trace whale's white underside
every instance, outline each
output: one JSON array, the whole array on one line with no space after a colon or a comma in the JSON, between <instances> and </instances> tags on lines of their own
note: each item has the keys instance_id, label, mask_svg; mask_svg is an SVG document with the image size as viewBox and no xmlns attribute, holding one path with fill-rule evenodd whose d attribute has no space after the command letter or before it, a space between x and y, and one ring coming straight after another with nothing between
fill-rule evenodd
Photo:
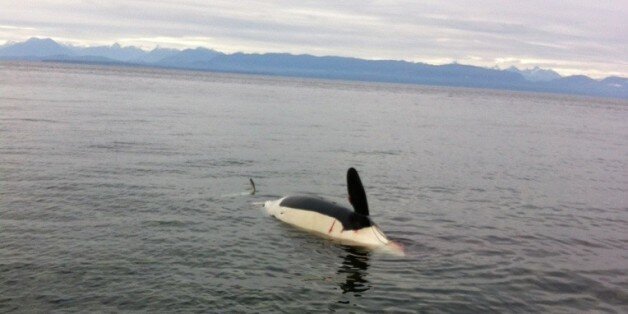
<instances>
[{"instance_id":1,"label":"whale's white underside","mask_svg":"<svg viewBox=\"0 0 628 314\"><path fill-rule=\"evenodd\" d=\"M385 246L391 243L391 242L376 225L374 225L355 230L344 230L343 225L336 218L322 214L318 212L281 206L282 199L265 202L264 206L268 214L286 223L322 236L336 240L343 244L362 246L371 248Z\"/></svg>"}]
</instances>

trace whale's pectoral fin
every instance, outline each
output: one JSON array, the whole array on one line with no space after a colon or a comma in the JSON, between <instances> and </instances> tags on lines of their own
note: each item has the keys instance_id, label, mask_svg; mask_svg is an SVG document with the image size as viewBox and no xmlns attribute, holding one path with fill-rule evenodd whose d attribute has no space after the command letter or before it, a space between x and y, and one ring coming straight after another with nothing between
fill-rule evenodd
<instances>
[{"instance_id":1,"label":"whale's pectoral fin","mask_svg":"<svg viewBox=\"0 0 628 314\"><path fill-rule=\"evenodd\" d=\"M347 185L349 197L349 200L352 205L354 209L355 213L366 216L368 216L369 212L366 194L363 186L357 171L353 168L349 168L347 174Z\"/></svg>"},{"instance_id":2,"label":"whale's pectoral fin","mask_svg":"<svg viewBox=\"0 0 628 314\"><path fill-rule=\"evenodd\" d=\"M249 179L251 184L252 189L250 194L253 195L256 193L256 187L254 182L252 178Z\"/></svg>"}]
</instances>

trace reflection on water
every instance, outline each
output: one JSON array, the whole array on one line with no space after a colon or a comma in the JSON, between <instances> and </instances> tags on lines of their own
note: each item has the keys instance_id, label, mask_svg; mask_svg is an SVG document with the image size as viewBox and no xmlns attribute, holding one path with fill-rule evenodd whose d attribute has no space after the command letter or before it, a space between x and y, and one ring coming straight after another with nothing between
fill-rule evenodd
<instances>
[{"instance_id":1,"label":"reflection on water","mask_svg":"<svg viewBox=\"0 0 628 314\"><path fill-rule=\"evenodd\" d=\"M345 247L346 255L341 266L336 273L340 274L346 274L346 278L345 282L341 282L339 285L344 294L351 292L355 293L356 296L360 296L360 293L367 291L371 288L369 281L365 278L367 274L367 270L369 265L369 252L362 249L350 247Z\"/></svg>"}]
</instances>

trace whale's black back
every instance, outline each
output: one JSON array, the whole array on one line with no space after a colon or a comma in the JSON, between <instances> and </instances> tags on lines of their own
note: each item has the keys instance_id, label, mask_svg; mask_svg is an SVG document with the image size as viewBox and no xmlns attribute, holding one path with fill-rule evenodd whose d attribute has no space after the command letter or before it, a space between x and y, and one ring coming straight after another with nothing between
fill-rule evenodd
<instances>
[{"instance_id":1,"label":"whale's black back","mask_svg":"<svg viewBox=\"0 0 628 314\"><path fill-rule=\"evenodd\" d=\"M358 214L347 208L321 198L306 196L288 196L281 201L280 206L296 209L312 211L337 219L342 225L344 230L356 230L372 226L371 220L366 216Z\"/></svg>"}]
</instances>

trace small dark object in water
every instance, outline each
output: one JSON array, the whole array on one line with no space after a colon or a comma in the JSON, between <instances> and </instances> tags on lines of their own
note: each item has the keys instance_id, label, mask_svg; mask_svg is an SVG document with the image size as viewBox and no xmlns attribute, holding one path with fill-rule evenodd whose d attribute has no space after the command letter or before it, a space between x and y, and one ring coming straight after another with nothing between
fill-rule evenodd
<instances>
[{"instance_id":1,"label":"small dark object in water","mask_svg":"<svg viewBox=\"0 0 628 314\"><path fill-rule=\"evenodd\" d=\"M249 179L252 187L252 190L251 195L254 195L256 193L256 189L254 181L253 182L252 178Z\"/></svg>"}]
</instances>

